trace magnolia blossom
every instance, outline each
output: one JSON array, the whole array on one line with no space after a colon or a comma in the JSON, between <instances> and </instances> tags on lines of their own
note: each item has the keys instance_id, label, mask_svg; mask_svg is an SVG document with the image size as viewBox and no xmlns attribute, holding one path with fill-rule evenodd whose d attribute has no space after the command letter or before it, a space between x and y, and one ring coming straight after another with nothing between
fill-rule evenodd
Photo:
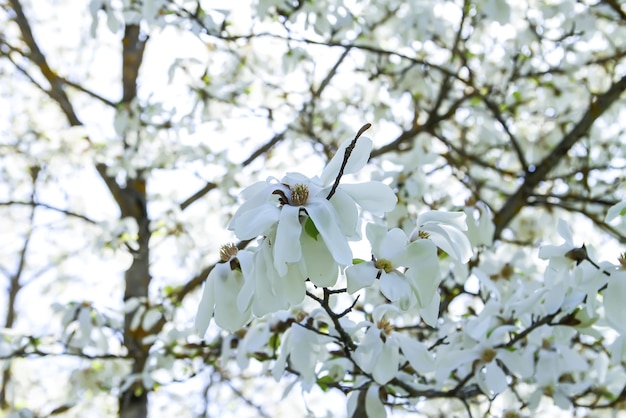
<instances>
[{"instance_id":1,"label":"magnolia blossom","mask_svg":"<svg viewBox=\"0 0 626 418\"><path fill-rule=\"evenodd\" d=\"M395 377L398 373L400 365L407 361L416 372L421 373L431 372L434 368L434 359L423 344L417 340L401 333L395 332L393 326L385 316L388 312L398 311L392 306L384 305L375 309L372 315L374 323L365 322L361 325L369 326L362 340L352 356L361 369L370 374L376 382L382 385L387 383Z\"/></svg>"},{"instance_id":2,"label":"magnolia blossom","mask_svg":"<svg viewBox=\"0 0 626 418\"><path fill-rule=\"evenodd\" d=\"M372 246L372 261L359 263L346 268L347 286L348 292L353 293L362 288L372 285L375 279L380 279L380 291L392 302L397 302L400 307L405 310L413 306L418 302L422 308L430 301L435 293L440 281L439 266L436 247L431 241L425 240L409 241L404 231L397 228L388 231L385 227L375 224L368 224L366 228L366 235ZM407 268L406 273L398 269L403 267Z\"/></svg>"},{"instance_id":3,"label":"magnolia blossom","mask_svg":"<svg viewBox=\"0 0 626 418\"><path fill-rule=\"evenodd\" d=\"M472 255L472 248L469 240L464 232L468 229L466 222L466 214L461 212L429 211L420 215L417 220L417 227L411 235L410 240L412 241L418 238L423 237L428 238L455 260L462 263L467 263Z\"/></svg>"},{"instance_id":4,"label":"magnolia blossom","mask_svg":"<svg viewBox=\"0 0 626 418\"><path fill-rule=\"evenodd\" d=\"M315 256L303 251L303 245L300 239L304 231L316 240L321 239L337 265L349 265L352 260L352 253L348 244L348 239L359 238L359 217L357 205L366 210L379 214L392 210L396 202L396 196L388 186L380 182L373 181L357 184L340 185L333 189L334 182L339 176L345 153L351 141L346 141L319 177L310 178L298 173L289 173L279 181L273 178L252 185L242 192L244 202L234 215L230 227L240 239L250 239L260 236L267 236L275 229L275 239L271 242L274 266L279 275L283 276L287 275L289 263L299 263L304 258L311 258L307 265L316 264ZM360 138L356 143L341 174L355 173L366 164L373 143L367 138Z\"/></svg>"},{"instance_id":5,"label":"magnolia blossom","mask_svg":"<svg viewBox=\"0 0 626 418\"><path fill-rule=\"evenodd\" d=\"M216 324L225 329L232 331L238 330L251 319L252 314L249 306L242 306L237 300L245 282L244 276L252 276L253 260L253 253L245 250L240 251L233 245L222 246L221 257L222 263L218 263L211 271L204 286L203 294L198 309L195 323L200 335L204 335L210 323L211 318L214 317Z\"/></svg>"}]
</instances>

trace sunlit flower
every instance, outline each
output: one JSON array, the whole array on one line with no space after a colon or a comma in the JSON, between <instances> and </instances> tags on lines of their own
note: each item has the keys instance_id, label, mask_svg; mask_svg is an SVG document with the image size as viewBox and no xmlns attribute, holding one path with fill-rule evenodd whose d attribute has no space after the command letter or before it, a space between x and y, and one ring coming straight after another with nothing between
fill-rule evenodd
<instances>
[{"instance_id":1,"label":"sunlit flower","mask_svg":"<svg viewBox=\"0 0 626 418\"><path fill-rule=\"evenodd\" d=\"M221 249L222 263L216 264L209 274L205 284L202 297L197 312L195 324L200 335L204 336L213 316L216 324L225 329L232 331L238 330L250 320L252 315L250 307L246 305L242 310L237 302L238 297L244 285L246 276L252 276L253 260L253 253L249 251L236 251L236 247L229 245Z\"/></svg>"},{"instance_id":2,"label":"sunlit flower","mask_svg":"<svg viewBox=\"0 0 626 418\"><path fill-rule=\"evenodd\" d=\"M368 224L366 228L366 235L372 246L373 260L349 266L346 270L348 292L353 293L362 288L371 286L376 279L380 279L380 289L384 296L392 302L397 302L402 309L408 309L418 301L422 307L431 300L440 282L439 266L436 249L432 242L425 240L409 241L404 231L397 228L389 231L383 226L375 224Z\"/></svg>"},{"instance_id":3,"label":"sunlit flower","mask_svg":"<svg viewBox=\"0 0 626 418\"><path fill-rule=\"evenodd\" d=\"M433 371L434 359L424 345L415 339L395 331L391 323L386 319L385 315L395 310L393 306L383 306L375 309L372 315L374 323L370 325L353 355L355 361L361 369L371 374L375 381L380 384L386 384L398 374L399 367L406 359L414 370L420 373Z\"/></svg>"},{"instance_id":4,"label":"sunlit flower","mask_svg":"<svg viewBox=\"0 0 626 418\"><path fill-rule=\"evenodd\" d=\"M289 173L279 181L273 178L252 185L242 192L244 202L234 215L230 227L240 239L252 239L258 236L268 236L275 227L275 240L271 242L274 264L279 275L283 276L287 274L288 264L300 262L305 257L315 257L304 252L300 238L303 231L316 240L321 239L336 263L343 266L351 264L352 254L347 240L359 237L359 219L357 205L366 210L381 214L392 209L397 201L395 195L389 187L382 183L373 181L359 184L345 184L334 187L334 182L338 178L346 149L351 141L346 141L319 177L310 178L298 173ZM360 170L367 162L372 144L368 138L359 138L341 174L349 174Z\"/></svg>"},{"instance_id":5,"label":"sunlit flower","mask_svg":"<svg viewBox=\"0 0 626 418\"><path fill-rule=\"evenodd\" d=\"M411 235L410 240L413 241L420 238L427 238L431 240L441 249L454 259L462 263L466 263L472 257L472 250L470 242L464 231L468 229L466 222L466 217L465 213L459 212L429 211L418 216L417 223L417 227Z\"/></svg>"}]
</instances>

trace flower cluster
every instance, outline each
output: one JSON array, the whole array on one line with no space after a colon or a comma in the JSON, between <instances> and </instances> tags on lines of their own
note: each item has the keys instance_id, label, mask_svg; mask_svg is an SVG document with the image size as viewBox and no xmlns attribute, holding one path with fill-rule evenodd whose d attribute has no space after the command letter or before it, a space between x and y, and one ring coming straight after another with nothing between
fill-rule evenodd
<instances>
[{"instance_id":1,"label":"flower cluster","mask_svg":"<svg viewBox=\"0 0 626 418\"><path fill-rule=\"evenodd\" d=\"M198 313L197 327L203 334L214 311L217 325L232 331L238 329L250 319L251 313L260 316L302 303L306 293L306 280L319 287L330 287L336 283L340 267L351 265L353 257L348 241L360 238L361 221L358 207L379 216L393 209L396 203L395 193L384 183L375 181L353 184L338 184L341 176L358 172L368 161L372 146L370 139L358 135L355 139L344 143L320 175L311 178L299 173L289 173L281 179L271 178L254 184L242 191L243 203L233 216L230 228L240 240L258 239L258 245L248 250L230 253L209 274Z\"/></svg>"},{"instance_id":2,"label":"flower cluster","mask_svg":"<svg viewBox=\"0 0 626 418\"><path fill-rule=\"evenodd\" d=\"M234 215L229 227L242 242L255 241L256 245L225 245L220 254L221 262L214 266L207 278L195 325L203 336L213 318L219 327L237 332L256 317L250 326L225 338L222 351L228 356L235 345L237 364L246 368L250 357L273 361L272 376L279 381L286 371L296 374L302 389L337 387L349 393L346 407L350 416L385 416L390 397L415 407L424 394L465 399L480 393L514 403L517 395L510 382L525 384L528 410L538 411L546 395L561 409L571 408L574 397L592 390L582 376L590 369L604 379L609 396L616 396L625 382L611 363L620 364L626 357L626 318L622 305L626 292L623 255L620 268L607 262L595 263L593 250L576 244L567 223L559 221L556 229L564 242L559 245L542 245L537 255L548 262L544 273L525 268L523 274L515 267L530 255L521 252L505 254L492 251L494 226L490 209L478 201L458 212L429 210L416 217L412 232L384 226L384 215L394 209L397 197L389 186L377 181L354 184L339 184L343 175L357 172L367 163L373 142L358 137L344 143L318 178L295 173L253 184L242 192L243 203ZM582 329L595 339L594 323L613 329L613 358L588 359L575 344L587 344L577 331ZM360 240L363 228L372 252L365 259L354 258L349 242ZM624 204L610 209L607 219L622 215ZM362 228L363 211L377 215ZM308 296L315 309L304 303Z\"/></svg>"}]
</instances>

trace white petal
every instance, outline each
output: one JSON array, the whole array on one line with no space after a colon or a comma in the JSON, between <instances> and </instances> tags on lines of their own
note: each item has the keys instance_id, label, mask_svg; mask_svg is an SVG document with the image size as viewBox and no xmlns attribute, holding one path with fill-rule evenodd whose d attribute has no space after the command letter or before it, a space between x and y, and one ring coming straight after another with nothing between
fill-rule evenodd
<instances>
[{"instance_id":1,"label":"white petal","mask_svg":"<svg viewBox=\"0 0 626 418\"><path fill-rule=\"evenodd\" d=\"M364 337L357 348L354 352L353 357L355 361L364 371L369 372L373 370L377 363L383 348L383 343L380 337L380 330L373 325L372 324L365 333Z\"/></svg>"},{"instance_id":2,"label":"white petal","mask_svg":"<svg viewBox=\"0 0 626 418\"><path fill-rule=\"evenodd\" d=\"M215 306L215 320L216 324L225 329L231 331L235 331L239 329L249 321L251 317L251 310L241 311L238 309L237 298L244 284L244 279L242 274L236 270L225 276L221 276L215 279L215 294L220 296L218 300L216 297Z\"/></svg>"},{"instance_id":3,"label":"white petal","mask_svg":"<svg viewBox=\"0 0 626 418\"><path fill-rule=\"evenodd\" d=\"M344 191L353 198L355 202L365 210L381 215L394 209L397 202L397 197L390 187L381 182L375 181L370 181L365 183L353 184L342 184L339 188Z\"/></svg>"},{"instance_id":4,"label":"white petal","mask_svg":"<svg viewBox=\"0 0 626 418\"><path fill-rule=\"evenodd\" d=\"M466 220L468 228L467 234L473 246L485 246L490 247L493 243L495 229L495 225L493 222L493 214L487 205L479 201L474 207L466 207L464 210L467 216ZM478 220L474 219L473 214L477 212L479 216Z\"/></svg>"},{"instance_id":5,"label":"white petal","mask_svg":"<svg viewBox=\"0 0 626 418\"><path fill-rule=\"evenodd\" d=\"M395 228L387 232L381 243L379 252L375 254L378 258L383 258L393 260L399 257L401 258L403 253L405 253L408 242L408 239L404 231L398 228ZM399 265L393 267L401 267Z\"/></svg>"},{"instance_id":6,"label":"white petal","mask_svg":"<svg viewBox=\"0 0 626 418\"><path fill-rule=\"evenodd\" d=\"M366 165L370 155L372 147L372 140L366 137L360 137L357 141L355 146L344 169L344 174L351 174L357 172ZM336 153L328 164L324 169L320 177L324 185L329 185L333 183L337 177L344 159L346 149L353 140L347 140L341 145Z\"/></svg>"},{"instance_id":7,"label":"white petal","mask_svg":"<svg viewBox=\"0 0 626 418\"><path fill-rule=\"evenodd\" d=\"M379 271L374 265L373 262L365 262L350 266L344 271L347 279L347 291L351 294L361 289L372 285Z\"/></svg>"},{"instance_id":8,"label":"white petal","mask_svg":"<svg viewBox=\"0 0 626 418\"><path fill-rule=\"evenodd\" d=\"M253 311L255 315L259 317L268 313L288 308L288 303L283 295L284 292L275 284L279 276L275 269L271 252L273 252L266 239L261 245L255 257L254 271L255 277L255 292L253 304Z\"/></svg>"},{"instance_id":9,"label":"white petal","mask_svg":"<svg viewBox=\"0 0 626 418\"><path fill-rule=\"evenodd\" d=\"M386 236L388 231L386 227L380 224L368 223L366 226L366 236L369 241L371 245L373 254L377 255L384 252L383 241Z\"/></svg>"},{"instance_id":10,"label":"white petal","mask_svg":"<svg viewBox=\"0 0 626 418\"><path fill-rule=\"evenodd\" d=\"M611 222L611 221L619 216L622 216L626 215L626 201L623 201L609 208L609 209L605 218L605 222Z\"/></svg>"},{"instance_id":11,"label":"white petal","mask_svg":"<svg viewBox=\"0 0 626 418\"><path fill-rule=\"evenodd\" d=\"M286 274L287 270L287 263L294 263L300 261L302 254L300 243L300 236L302 231L302 227L299 218L300 207L284 205L281 211L273 249L274 255L274 261L276 269L281 276Z\"/></svg>"},{"instance_id":12,"label":"white petal","mask_svg":"<svg viewBox=\"0 0 626 418\"><path fill-rule=\"evenodd\" d=\"M459 229L457 227L443 224L428 223L430 224L423 225L420 229L429 233L431 240L440 248L453 258L465 264L472 256L472 251L471 244L465 234Z\"/></svg>"},{"instance_id":13,"label":"white petal","mask_svg":"<svg viewBox=\"0 0 626 418\"><path fill-rule=\"evenodd\" d=\"M200 336L203 337L207 330L213 315L215 304L214 278L221 274L220 269L223 269L222 264L217 264L211 271L204 285L203 293L198 308L195 320L195 325Z\"/></svg>"},{"instance_id":14,"label":"white petal","mask_svg":"<svg viewBox=\"0 0 626 418\"><path fill-rule=\"evenodd\" d=\"M307 234L301 234L301 243L307 275L313 284L320 287L328 287L332 286L336 283L338 276L338 266L333 257L326 246L323 241L314 239Z\"/></svg>"},{"instance_id":15,"label":"white petal","mask_svg":"<svg viewBox=\"0 0 626 418\"><path fill-rule=\"evenodd\" d=\"M382 402L379 395L379 385L371 384L367 390L365 401L365 409L367 417L386 418L386 411Z\"/></svg>"},{"instance_id":16,"label":"white petal","mask_svg":"<svg viewBox=\"0 0 626 418\"><path fill-rule=\"evenodd\" d=\"M429 302L424 306L419 309L420 316L425 323L433 328L437 326L437 322L438 320L440 303L441 299L439 293L435 292L430 302Z\"/></svg>"},{"instance_id":17,"label":"white petal","mask_svg":"<svg viewBox=\"0 0 626 418\"><path fill-rule=\"evenodd\" d=\"M232 227L237 237L243 240L252 239L260 235L265 235L272 226L278 222L280 215L280 209L270 203L266 203L245 212L239 214L237 218L233 220Z\"/></svg>"},{"instance_id":18,"label":"white petal","mask_svg":"<svg viewBox=\"0 0 626 418\"><path fill-rule=\"evenodd\" d=\"M340 229L337 222L337 217L332 206L325 200L310 202L306 207L307 212L311 218L320 234L337 263L344 266L350 265L352 261L352 253L345 236Z\"/></svg>"},{"instance_id":19,"label":"white petal","mask_svg":"<svg viewBox=\"0 0 626 418\"><path fill-rule=\"evenodd\" d=\"M610 278L606 289L604 290L603 295L604 307L607 320L621 335L626 335L626 310L625 306L626 296L626 273L622 272L613 272Z\"/></svg>"},{"instance_id":20,"label":"white petal","mask_svg":"<svg viewBox=\"0 0 626 418\"><path fill-rule=\"evenodd\" d=\"M403 297L411 293L411 288L407 282L406 278L400 273L396 271L393 271L388 274L383 271L382 270L380 280L380 290L383 295L392 302L397 302Z\"/></svg>"},{"instance_id":21,"label":"white petal","mask_svg":"<svg viewBox=\"0 0 626 418\"><path fill-rule=\"evenodd\" d=\"M467 225L465 220L466 216L464 212L449 212L432 210L419 215L417 222L418 226L422 226L428 223L442 224L446 224L454 226L458 229L463 230L467 230Z\"/></svg>"},{"instance_id":22,"label":"white petal","mask_svg":"<svg viewBox=\"0 0 626 418\"><path fill-rule=\"evenodd\" d=\"M339 223L342 230L348 239L356 239L360 238L360 220L358 214L358 209L352 198L340 188L338 188L335 194L331 199L330 202L338 216Z\"/></svg>"},{"instance_id":23,"label":"white petal","mask_svg":"<svg viewBox=\"0 0 626 418\"><path fill-rule=\"evenodd\" d=\"M419 240L413 242L407 246L405 255L397 261L410 268L405 273L422 307L431 302L433 296L441 281L436 246L429 240Z\"/></svg>"},{"instance_id":24,"label":"white petal","mask_svg":"<svg viewBox=\"0 0 626 418\"><path fill-rule=\"evenodd\" d=\"M244 283L237 297L237 307L242 312L250 309L254 295L256 284L255 286L254 271L254 261L255 252L244 250L240 250L237 254L237 260L239 261L244 279Z\"/></svg>"},{"instance_id":25,"label":"white petal","mask_svg":"<svg viewBox=\"0 0 626 418\"><path fill-rule=\"evenodd\" d=\"M519 349L516 351L500 350L498 353L498 357L512 373L514 373L524 379L531 377L534 372L534 353L530 350Z\"/></svg>"},{"instance_id":26,"label":"white petal","mask_svg":"<svg viewBox=\"0 0 626 418\"><path fill-rule=\"evenodd\" d=\"M280 292L284 294L284 297L290 305L298 305L304 300L306 293L306 272L304 272L304 265L299 263L295 264L289 264L286 276L276 278L274 285L280 289Z\"/></svg>"},{"instance_id":27,"label":"white petal","mask_svg":"<svg viewBox=\"0 0 626 418\"><path fill-rule=\"evenodd\" d=\"M571 231L568 224L562 219L558 219L557 232L558 230L560 236L565 239L566 243L571 244L573 247L573 237Z\"/></svg>"},{"instance_id":28,"label":"white petal","mask_svg":"<svg viewBox=\"0 0 626 418\"><path fill-rule=\"evenodd\" d=\"M398 372L398 368L400 360L399 347L393 340L388 337L387 342L383 344L382 349L378 357L374 368L372 372L375 381L380 384L386 384L396 376Z\"/></svg>"},{"instance_id":29,"label":"white petal","mask_svg":"<svg viewBox=\"0 0 626 418\"><path fill-rule=\"evenodd\" d=\"M495 362L491 362L485 366L486 375L485 378L487 386L493 393L493 395L497 395L507 389L508 385L505 374Z\"/></svg>"},{"instance_id":30,"label":"white petal","mask_svg":"<svg viewBox=\"0 0 626 418\"><path fill-rule=\"evenodd\" d=\"M416 339L400 333L394 333L393 337L399 344L404 356L418 373L425 373L433 371L435 368L435 360L426 347Z\"/></svg>"}]
</instances>

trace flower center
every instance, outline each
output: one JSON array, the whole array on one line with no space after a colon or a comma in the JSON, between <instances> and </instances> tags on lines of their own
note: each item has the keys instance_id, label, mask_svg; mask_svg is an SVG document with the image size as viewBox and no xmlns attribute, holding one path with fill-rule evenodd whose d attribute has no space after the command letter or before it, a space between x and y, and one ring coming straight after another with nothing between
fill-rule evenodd
<instances>
[{"instance_id":1,"label":"flower center","mask_svg":"<svg viewBox=\"0 0 626 418\"><path fill-rule=\"evenodd\" d=\"M290 188L291 192L291 200L290 205L295 206L300 206L305 205L308 199L309 194L309 190L307 186L303 184L297 184Z\"/></svg>"},{"instance_id":2,"label":"flower center","mask_svg":"<svg viewBox=\"0 0 626 418\"><path fill-rule=\"evenodd\" d=\"M485 348L481 353L481 361L485 363L489 363L493 361L497 354L496 350L489 348Z\"/></svg>"},{"instance_id":3,"label":"flower center","mask_svg":"<svg viewBox=\"0 0 626 418\"><path fill-rule=\"evenodd\" d=\"M383 258L376 260L375 265L376 268L380 270L384 270L386 272L384 273L389 273L393 270L393 266L391 261Z\"/></svg>"},{"instance_id":4,"label":"flower center","mask_svg":"<svg viewBox=\"0 0 626 418\"><path fill-rule=\"evenodd\" d=\"M382 331L384 335L388 336L389 334L390 336L394 329L393 325L387 320L388 319L383 318L376 324L378 329Z\"/></svg>"},{"instance_id":5,"label":"flower center","mask_svg":"<svg viewBox=\"0 0 626 418\"><path fill-rule=\"evenodd\" d=\"M428 239L430 238L430 234L429 233L425 231L419 230L417 236L418 239Z\"/></svg>"},{"instance_id":6,"label":"flower center","mask_svg":"<svg viewBox=\"0 0 626 418\"><path fill-rule=\"evenodd\" d=\"M220 256L220 261L225 262L229 261L232 257L236 255L238 251L238 248L232 243L227 243L229 244L222 245L219 252Z\"/></svg>"}]
</instances>

